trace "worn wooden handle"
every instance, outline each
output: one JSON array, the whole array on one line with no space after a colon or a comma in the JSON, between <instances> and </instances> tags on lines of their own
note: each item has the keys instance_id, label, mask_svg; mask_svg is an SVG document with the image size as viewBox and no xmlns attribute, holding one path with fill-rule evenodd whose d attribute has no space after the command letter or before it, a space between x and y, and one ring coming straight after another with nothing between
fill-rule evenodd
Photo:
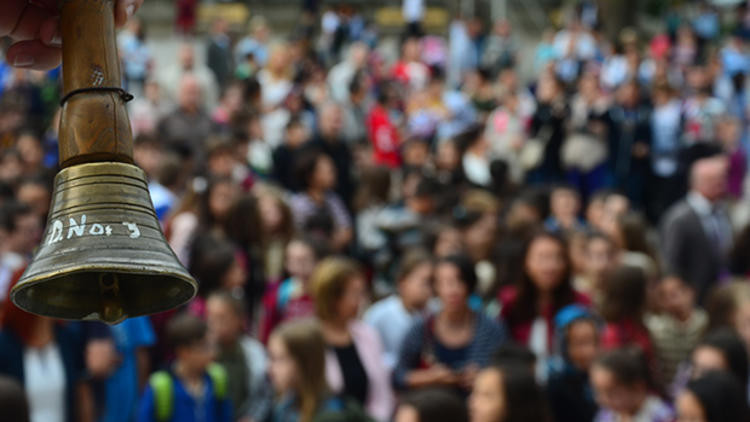
<instances>
[{"instance_id":1,"label":"worn wooden handle","mask_svg":"<svg viewBox=\"0 0 750 422\"><path fill-rule=\"evenodd\" d=\"M63 56L63 95L76 90L94 87L120 87L121 75L115 34L114 13L114 0L64 0L62 4L61 29ZM59 147L61 167L90 162L111 161L133 163L133 145L131 128L124 101L118 93L113 91L89 91L75 94L68 99L63 107L60 124Z\"/></svg>"}]
</instances>

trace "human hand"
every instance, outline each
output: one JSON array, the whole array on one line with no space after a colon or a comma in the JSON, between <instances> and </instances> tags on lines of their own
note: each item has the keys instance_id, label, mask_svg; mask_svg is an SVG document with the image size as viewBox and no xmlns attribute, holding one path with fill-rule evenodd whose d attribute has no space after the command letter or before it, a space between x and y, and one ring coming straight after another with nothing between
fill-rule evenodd
<instances>
[{"instance_id":1,"label":"human hand","mask_svg":"<svg viewBox=\"0 0 750 422\"><path fill-rule=\"evenodd\" d=\"M461 384L464 388L468 389L472 389L474 385L475 380L480 370L479 366L475 364L471 364L464 369L461 374Z\"/></svg>"},{"instance_id":2,"label":"human hand","mask_svg":"<svg viewBox=\"0 0 750 422\"><path fill-rule=\"evenodd\" d=\"M60 27L60 5L58 0L1 0L0 5L0 37L9 36L15 43L6 51L6 61L15 67L40 70L47 70L57 67L60 63L62 57ZM127 21L140 7L144 0L115 0L115 23L118 28L123 26Z\"/></svg>"},{"instance_id":3,"label":"human hand","mask_svg":"<svg viewBox=\"0 0 750 422\"><path fill-rule=\"evenodd\" d=\"M456 384L459 380L459 376L455 373L449 368L443 365L440 364L433 366L430 370L435 384L448 385L452 385Z\"/></svg>"}]
</instances>

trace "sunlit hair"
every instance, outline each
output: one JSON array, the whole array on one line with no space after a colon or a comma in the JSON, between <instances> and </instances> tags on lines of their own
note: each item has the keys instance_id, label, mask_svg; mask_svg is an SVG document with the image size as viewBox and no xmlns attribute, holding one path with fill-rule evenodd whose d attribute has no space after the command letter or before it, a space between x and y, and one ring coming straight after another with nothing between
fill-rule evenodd
<instances>
[{"instance_id":1,"label":"sunlit hair","mask_svg":"<svg viewBox=\"0 0 750 422\"><path fill-rule=\"evenodd\" d=\"M323 320L330 320L335 319L338 306L337 305L343 294L349 282L357 277L361 277L362 273L361 269L357 263L347 258L341 257L332 257L324 260L318 265L311 278L312 293L315 300L316 315Z\"/></svg>"},{"instance_id":2,"label":"sunlit hair","mask_svg":"<svg viewBox=\"0 0 750 422\"><path fill-rule=\"evenodd\" d=\"M325 355L326 345L319 324L313 320L300 320L281 325L272 333L271 338L275 338L281 341L295 365L295 372L297 376L296 385L296 392L300 407L300 422L311 422L317 410L320 403L328 393L329 389L326 381L325 370Z\"/></svg>"}]
</instances>

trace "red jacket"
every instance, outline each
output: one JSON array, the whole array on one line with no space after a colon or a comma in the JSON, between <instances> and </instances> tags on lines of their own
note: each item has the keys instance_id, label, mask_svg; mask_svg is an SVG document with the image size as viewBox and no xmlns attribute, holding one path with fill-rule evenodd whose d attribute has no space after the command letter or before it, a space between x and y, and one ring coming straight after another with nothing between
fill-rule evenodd
<instances>
[{"instance_id":1,"label":"red jacket","mask_svg":"<svg viewBox=\"0 0 750 422\"><path fill-rule=\"evenodd\" d=\"M368 136L373 146L374 159L377 164L386 166L392 168L398 168L401 164L400 149L400 137L397 129L390 120L387 109L378 104L372 108L368 116L367 121Z\"/></svg>"},{"instance_id":2,"label":"red jacket","mask_svg":"<svg viewBox=\"0 0 750 422\"><path fill-rule=\"evenodd\" d=\"M516 305L518 297L516 286L507 286L499 290L498 298L502 305L501 315L509 329L512 340L524 345L528 345L530 338L532 326L535 318L524 321L514 321L510 318L513 309ZM575 298L573 303L558 304L558 310L549 305L541 314L547 324L547 331L548 339L547 343L550 353L554 352L555 342L555 328L554 319L556 312L563 307L574 303L589 307L591 304L590 298L578 292L575 292Z\"/></svg>"}]
</instances>

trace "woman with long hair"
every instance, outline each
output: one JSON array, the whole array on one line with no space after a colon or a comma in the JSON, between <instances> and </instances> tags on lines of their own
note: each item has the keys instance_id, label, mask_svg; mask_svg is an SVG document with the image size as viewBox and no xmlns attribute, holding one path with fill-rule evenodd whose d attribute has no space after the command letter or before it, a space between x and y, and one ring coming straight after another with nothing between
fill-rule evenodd
<instances>
[{"instance_id":1,"label":"woman with long hair","mask_svg":"<svg viewBox=\"0 0 750 422\"><path fill-rule=\"evenodd\" d=\"M224 235L224 223L228 217L231 208L239 194L239 186L230 179L226 178L218 178L207 181L202 178L195 178L190 190L182 202L172 214L166 223L165 232L168 242L183 265L188 265L190 260L190 250L195 234L203 232L211 232Z\"/></svg>"},{"instance_id":2,"label":"woman with long hair","mask_svg":"<svg viewBox=\"0 0 750 422\"><path fill-rule=\"evenodd\" d=\"M570 258L565 241L557 235L546 231L539 231L529 237L524 249L522 274L517 283L500 290L499 299L503 305L502 315L509 328L512 339L527 346L536 354L538 361L537 377L546 378L546 360L553 350L555 333L553 318L565 306L576 303L588 306L590 302L588 298L576 292L572 287Z\"/></svg>"},{"instance_id":3,"label":"woman with long hair","mask_svg":"<svg viewBox=\"0 0 750 422\"><path fill-rule=\"evenodd\" d=\"M383 359L381 340L376 331L358 318L365 299L365 280L363 272L355 262L343 257L333 257L323 260L317 267L310 280L317 316L319 320L326 345L326 377L333 392L353 399L370 413L378 421L389 420L395 404L395 400L390 384L389 371Z\"/></svg>"},{"instance_id":4,"label":"woman with long hair","mask_svg":"<svg viewBox=\"0 0 750 422\"><path fill-rule=\"evenodd\" d=\"M522 366L508 365L506 366L492 366L480 372L474 385L474 389L469 401L471 422L550 422L548 404L542 388L538 385L531 370Z\"/></svg>"},{"instance_id":5,"label":"woman with long hair","mask_svg":"<svg viewBox=\"0 0 750 422\"><path fill-rule=\"evenodd\" d=\"M270 359L269 370L271 381L279 398L272 412L272 421L277 422L320 422L332 415L345 414L347 421L357 422L367 420L357 406L337 398L330 393L325 374L326 344L319 324L312 320L303 320L284 324L276 329L270 338L268 347Z\"/></svg>"},{"instance_id":6,"label":"woman with long hair","mask_svg":"<svg viewBox=\"0 0 750 422\"><path fill-rule=\"evenodd\" d=\"M477 278L472 262L466 256L456 255L439 259L435 265L434 276L434 289L442 304L440 311L416 322L407 333L401 348L399 359L393 374L394 385L401 390L429 387L439 387L455 389L462 393L468 393L479 370L489 365L493 355L506 339L506 330L495 321L472 309L469 305L469 296L476 290Z\"/></svg>"}]
</instances>

